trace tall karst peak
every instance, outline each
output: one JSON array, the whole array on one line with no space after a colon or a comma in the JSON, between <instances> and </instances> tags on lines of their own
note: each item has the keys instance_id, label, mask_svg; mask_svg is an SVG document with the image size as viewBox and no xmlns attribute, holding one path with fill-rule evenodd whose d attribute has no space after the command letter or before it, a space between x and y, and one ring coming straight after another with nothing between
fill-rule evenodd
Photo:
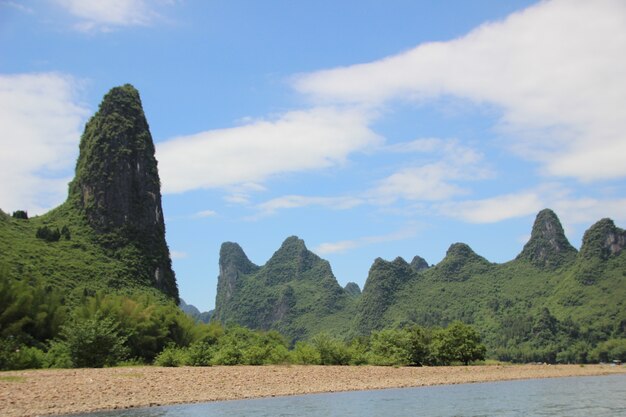
<instances>
[{"instance_id":1,"label":"tall karst peak","mask_svg":"<svg viewBox=\"0 0 626 417\"><path fill-rule=\"evenodd\" d=\"M551 209L544 209L538 213L535 220L530 238L517 258L519 260L525 260L540 268L556 268L561 266L565 263L573 260L577 252L575 248L570 244L565 235L563 228L557 215Z\"/></svg>"},{"instance_id":2,"label":"tall karst peak","mask_svg":"<svg viewBox=\"0 0 626 417\"><path fill-rule=\"evenodd\" d=\"M178 300L178 291L165 238L165 230L161 200L160 185L154 146L138 91L131 85L127 84L112 89L105 95L98 111L87 123L80 142L80 150L74 179L70 184L68 201L84 215L87 221L100 237L100 242L114 251L133 244L141 254L144 264L136 266L141 275L149 271L152 283L167 294Z\"/></svg>"},{"instance_id":3,"label":"tall karst peak","mask_svg":"<svg viewBox=\"0 0 626 417\"><path fill-rule=\"evenodd\" d=\"M103 233L125 229L134 234L149 232L164 228L161 202L160 185L154 146L138 92L132 85L126 85L114 88L106 94L97 113L88 121L80 143L80 152L76 167L76 175L70 186L70 197L85 213L90 224L98 231Z\"/></svg>"},{"instance_id":4,"label":"tall karst peak","mask_svg":"<svg viewBox=\"0 0 626 417\"><path fill-rule=\"evenodd\" d=\"M221 246L219 260L219 274L218 278L214 318L219 321L225 320L226 311L229 306L229 302L233 299L240 284L241 276L252 273L257 271L260 267L251 262L239 244L232 242L224 242Z\"/></svg>"},{"instance_id":5,"label":"tall karst peak","mask_svg":"<svg viewBox=\"0 0 626 417\"><path fill-rule=\"evenodd\" d=\"M278 274L283 277L280 279L297 278L304 272L310 269L322 261L317 255L307 249L304 241L296 236L291 236L284 241L281 246L273 255L266 265L268 269L274 271L275 266L282 271ZM273 281L277 278L277 274L270 279ZM328 268L330 271L330 264Z\"/></svg>"},{"instance_id":6,"label":"tall karst peak","mask_svg":"<svg viewBox=\"0 0 626 417\"><path fill-rule=\"evenodd\" d=\"M583 237L583 241L580 253L581 256L587 259L596 258L600 258L605 260L612 256L620 253L626 245L626 231L615 226L614 221L608 218L604 218L593 225L586 231Z\"/></svg>"}]
</instances>

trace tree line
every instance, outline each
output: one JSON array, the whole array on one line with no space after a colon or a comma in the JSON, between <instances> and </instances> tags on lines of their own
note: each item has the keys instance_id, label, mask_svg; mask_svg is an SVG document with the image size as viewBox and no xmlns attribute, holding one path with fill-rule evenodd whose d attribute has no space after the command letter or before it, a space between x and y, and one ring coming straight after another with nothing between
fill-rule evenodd
<instances>
[{"instance_id":1,"label":"tree line","mask_svg":"<svg viewBox=\"0 0 626 417\"><path fill-rule=\"evenodd\" d=\"M464 364L484 360L486 350L479 333L472 327L457 320L444 328L429 328L412 325L403 328L375 331L368 335L344 340L325 333L291 344L277 331L257 331L238 326L224 326L215 322L207 324L197 322L183 312L172 301L168 302L155 293L115 294L85 291L79 297L69 300L68 295L41 281L11 279L5 271L0 270L0 369L99 367L129 364L153 364L163 366L261 365L268 364L359 365L410 366ZM626 360L626 339L616 339L604 342L595 347L585 361Z\"/></svg>"}]
</instances>

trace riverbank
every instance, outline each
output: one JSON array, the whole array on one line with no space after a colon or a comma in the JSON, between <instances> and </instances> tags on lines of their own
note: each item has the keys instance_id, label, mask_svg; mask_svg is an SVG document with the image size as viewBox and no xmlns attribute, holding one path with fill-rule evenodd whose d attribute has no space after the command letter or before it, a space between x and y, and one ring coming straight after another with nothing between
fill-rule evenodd
<instances>
[{"instance_id":1,"label":"riverbank","mask_svg":"<svg viewBox=\"0 0 626 417\"><path fill-rule=\"evenodd\" d=\"M162 405L329 392L394 388L538 378L601 375L626 373L626 368L606 365L495 365L491 366L398 368L389 367L283 366L189 367L176 368L142 367L96 369L42 370L0 372L0 415L7 417L43 416L104 410Z\"/></svg>"}]
</instances>

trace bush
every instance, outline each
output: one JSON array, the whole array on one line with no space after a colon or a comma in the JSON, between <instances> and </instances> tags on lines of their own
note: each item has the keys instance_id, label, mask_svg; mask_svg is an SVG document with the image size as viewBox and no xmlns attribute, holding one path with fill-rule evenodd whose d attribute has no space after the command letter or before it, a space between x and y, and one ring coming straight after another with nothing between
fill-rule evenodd
<instances>
[{"instance_id":1,"label":"bush","mask_svg":"<svg viewBox=\"0 0 626 417\"><path fill-rule=\"evenodd\" d=\"M610 362L614 360L619 360L626 363L626 339L611 339L598 344L594 350L590 354L590 361L595 362Z\"/></svg>"},{"instance_id":2,"label":"bush","mask_svg":"<svg viewBox=\"0 0 626 417\"><path fill-rule=\"evenodd\" d=\"M154 362L155 366L172 367L176 367L181 366L185 364L187 359L185 349L170 345L157 355Z\"/></svg>"},{"instance_id":3,"label":"bush","mask_svg":"<svg viewBox=\"0 0 626 417\"><path fill-rule=\"evenodd\" d=\"M36 232L36 237L40 239L44 240L48 242L56 242L60 240L61 234L58 228L50 228L46 226L38 228Z\"/></svg>"},{"instance_id":4,"label":"bush","mask_svg":"<svg viewBox=\"0 0 626 417\"><path fill-rule=\"evenodd\" d=\"M3 339L0 342L0 370L10 370L33 369L42 368L44 361L44 352L36 348L18 344L13 340Z\"/></svg>"},{"instance_id":5,"label":"bush","mask_svg":"<svg viewBox=\"0 0 626 417\"><path fill-rule=\"evenodd\" d=\"M317 365L321 364L321 359L320 352L312 345L308 343L299 341L301 342L297 342L294 348L291 352L291 360L293 363L307 365Z\"/></svg>"},{"instance_id":6,"label":"bush","mask_svg":"<svg viewBox=\"0 0 626 417\"><path fill-rule=\"evenodd\" d=\"M210 366L215 352L214 346L206 342L197 342L189 346L186 353L185 364L191 366Z\"/></svg>"},{"instance_id":7,"label":"bush","mask_svg":"<svg viewBox=\"0 0 626 417\"><path fill-rule=\"evenodd\" d=\"M411 340L408 332L403 330L384 330L379 332L373 332L371 336L370 345L370 363L377 365L382 365L386 366L397 365L404 366L410 364L411 352Z\"/></svg>"},{"instance_id":8,"label":"bush","mask_svg":"<svg viewBox=\"0 0 626 417\"><path fill-rule=\"evenodd\" d=\"M17 210L12 213L12 217L16 219L21 219L26 220L28 219L28 215L26 211L22 210Z\"/></svg>"},{"instance_id":9,"label":"bush","mask_svg":"<svg viewBox=\"0 0 626 417\"><path fill-rule=\"evenodd\" d=\"M56 341L52 341L44 359L44 367L49 368L72 368L73 364L70 350L68 346L65 342Z\"/></svg>"},{"instance_id":10,"label":"bush","mask_svg":"<svg viewBox=\"0 0 626 417\"><path fill-rule=\"evenodd\" d=\"M113 366L128 356L128 349L124 344L127 337L120 335L118 323L109 318L105 317L98 313L94 318L84 319L74 319L62 327L61 334L62 339L64 339L69 351L72 362L75 367L93 367L97 368L105 366Z\"/></svg>"},{"instance_id":11,"label":"bush","mask_svg":"<svg viewBox=\"0 0 626 417\"><path fill-rule=\"evenodd\" d=\"M313 337L311 341L313 346L316 348L320 355L320 364L325 365L348 365L351 359L349 350L345 343L331 337L328 334L322 333Z\"/></svg>"}]
</instances>

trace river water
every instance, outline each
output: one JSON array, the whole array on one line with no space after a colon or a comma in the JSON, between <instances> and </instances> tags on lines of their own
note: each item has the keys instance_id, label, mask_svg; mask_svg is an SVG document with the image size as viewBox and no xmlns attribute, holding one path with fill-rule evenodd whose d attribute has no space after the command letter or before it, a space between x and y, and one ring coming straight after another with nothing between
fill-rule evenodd
<instances>
[{"instance_id":1,"label":"river water","mask_svg":"<svg viewBox=\"0 0 626 417\"><path fill-rule=\"evenodd\" d=\"M613 417L626 416L626 375L529 380L382 390L310 395L158 407L86 414L77 415L83 417L271 417L293 416L298 417L412 417L422 416L435 417Z\"/></svg>"}]
</instances>

